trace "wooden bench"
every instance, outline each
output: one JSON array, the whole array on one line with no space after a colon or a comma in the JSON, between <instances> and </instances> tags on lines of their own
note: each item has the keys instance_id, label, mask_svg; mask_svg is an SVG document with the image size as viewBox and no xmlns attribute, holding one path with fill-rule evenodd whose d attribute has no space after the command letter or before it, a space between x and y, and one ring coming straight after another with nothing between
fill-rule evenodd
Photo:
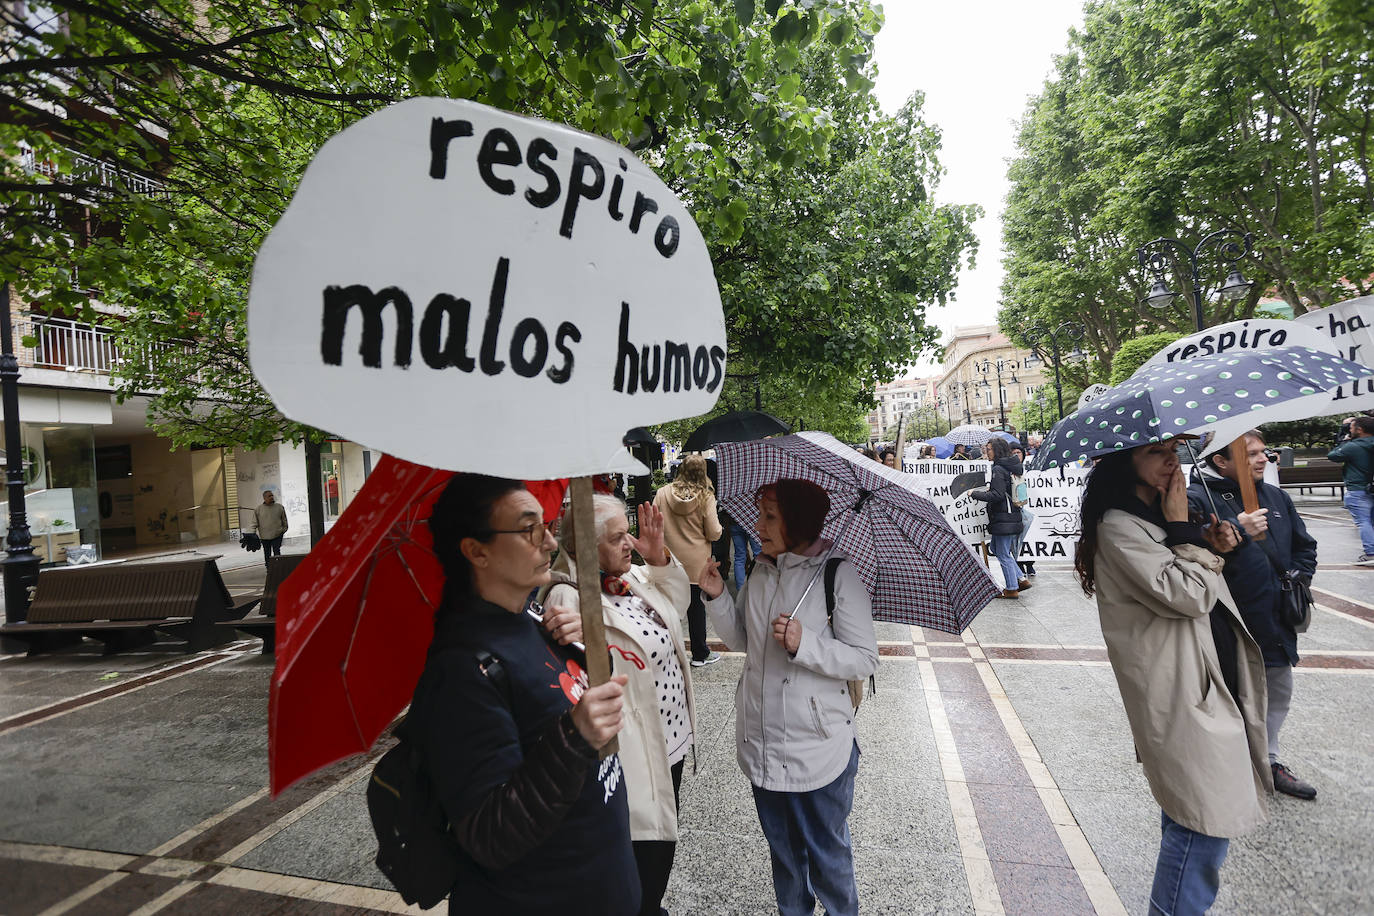
<instances>
[{"instance_id":1,"label":"wooden bench","mask_svg":"<svg viewBox=\"0 0 1374 916\"><path fill-rule=\"evenodd\" d=\"M1296 489L1303 492L1319 488L1330 488L1334 496L1344 496L1343 466L1335 462L1323 460L1314 460L1305 465L1279 468L1280 486L1286 489Z\"/></svg>"},{"instance_id":2,"label":"wooden bench","mask_svg":"<svg viewBox=\"0 0 1374 916\"><path fill-rule=\"evenodd\" d=\"M213 559L196 559L41 569L26 621L0 626L0 634L26 642L31 654L77 644L86 636L102 643L106 654L147 645L157 641L159 632L184 641L185 652L198 652L230 641L216 624L243 616L259 602L257 597L235 604Z\"/></svg>"},{"instance_id":3,"label":"wooden bench","mask_svg":"<svg viewBox=\"0 0 1374 916\"><path fill-rule=\"evenodd\" d=\"M275 617L278 586L301 564L307 554L291 554L277 557L268 567L264 590L257 614L218 624L222 628L239 631L262 640L262 654L273 654L275 650Z\"/></svg>"}]
</instances>

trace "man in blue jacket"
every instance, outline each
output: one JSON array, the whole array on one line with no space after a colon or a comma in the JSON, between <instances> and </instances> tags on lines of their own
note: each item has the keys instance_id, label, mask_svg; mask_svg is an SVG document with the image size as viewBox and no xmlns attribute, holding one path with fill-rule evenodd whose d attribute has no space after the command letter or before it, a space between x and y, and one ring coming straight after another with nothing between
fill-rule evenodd
<instances>
[{"instance_id":1,"label":"man in blue jacket","mask_svg":"<svg viewBox=\"0 0 1374 916\"><path fill-rule=\"evenodd\" d=\"M1232 461L1228 448L1208 456L1195 472L1189 490L1190 510L1207 519L1213 510L1203 487L1210 489L1220 518L1234 523L1242 530L1242 543L1225 557L1223 573L1246 627L1262 649L1266 670L1268 751L1276 790L1304 800L1316 799L1316 788L1298 778L1279 761L1278 735L1290 707L1294 679L1292 668L1298 661L1296 630L1280 619L1280 578L1269 555L1284 569L1311 580L1317 566L1317 542L1308 534L1287 493L1262 481L1267 459L1263 437L1254 429L1244 435L1247 459L1242 466ZM1240 495L1239 473L1249 473L1254 480L1260 506L1254 513L1246 513ZM1262 535L1267 545L1262 547L1257 537Z\"/></svg>"},{"instance_id":2,"label":"man in blue jacket","mask_svg":"<svg viewBox=\"0 0 1374 916\"><path fill-rule=\"evenodd\" d=\"M1328 455L1329 459L1343 464L1345 491L1344 504L1354 520L1362 543L1362 552L1355 562L1363 566L1374 566L1374 493L1370 492L1374 475L1374 417L1360 416L1347 421L1350 425L1350 437L1336 446Z\"/></svg>"}]
</instances>

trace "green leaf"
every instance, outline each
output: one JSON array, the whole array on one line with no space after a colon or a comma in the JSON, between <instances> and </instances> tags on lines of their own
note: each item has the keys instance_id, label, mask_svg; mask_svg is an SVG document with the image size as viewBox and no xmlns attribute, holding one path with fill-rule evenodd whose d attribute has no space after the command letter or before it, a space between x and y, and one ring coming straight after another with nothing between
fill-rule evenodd
<instances>
[{"instance_id":1,"label":"green leaf","mask_svg":"<svg viewBox=\"0 0 1374 916\"><path fill-rule=\"evenodd\" d=\"M734 0L735 16L739 23L746 24L752 21L756 13L755 0Z\"/></svg>"}]
</instances>

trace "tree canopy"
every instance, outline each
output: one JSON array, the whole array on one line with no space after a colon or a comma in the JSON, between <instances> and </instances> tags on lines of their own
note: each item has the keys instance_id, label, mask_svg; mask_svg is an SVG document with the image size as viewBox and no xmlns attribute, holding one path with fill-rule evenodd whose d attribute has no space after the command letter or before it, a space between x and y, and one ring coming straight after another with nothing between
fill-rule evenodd
<instances>
[{"instance_id":1,"label":"tree canopy","mask_svg":"<svg viewBox=\"0 0 1374 916\"><path fill-rule=\"evenodd\" d=\"M312 153L333 133L392 101L417 95L455 96L569 124L622 142L656 168L693 211L716 261L731 339L732 400L751 400L756 379L773 409L812 425L850 427L868 406L872 383L932 341L920 306L949 296L961 261L972 254L972 208L936 205L938 132L921 119L918 98L892 118L881 116L872 97L872 40L882 16L867 0L698 0L665 5L649 0L212 0L162 0L146 8L110 0L55 0L44 7L0 6L8 53L0 62L6 117L0 127L0 216L8 232L0 277L18 284L24 299L52 312L103 306L123 312L121 393L156 392L152 418L177 444L235 442L251 448L306 431L283 421L247 370L244 314L248 281L257 247L286 205Z\"/></svg>"},{"instance_id":2,"label":"tree canopy","mask_svg":"<svg viewBox=\"0 0 1374 916\"><path fill-rule=\"evenodd\" d=\"M1000 323L1012 335L1032 320L1074 317L1088 325L1088 341L1107 366L1121 343L1145 330L1190 331L1192 324L1189 269L1176 258L1168 283L1181 293L1172 307L1157 311L1142 302L1149 284L1136 263L1136 248L1157 237L1174 237L1192 245L1219 228L1253 234L1255 255L1239 265L1254 285L1246 298L1208 303L1203 311L1207 325L1252 316L1262 295L1279 296L1298 314L1369 290L1374 270L1374 186L1371 182L1370 138L1374 123L1374 86L1367 71L1372 22L1356 3L1330 0L1100 0L1087 4L1083 29L1074 31L1042 92L1031 100L1021 125L1005 215L1006 274ZM1200 266L1215 288L1225 269L1204 251Z\"/></svg>"}]
</instances>

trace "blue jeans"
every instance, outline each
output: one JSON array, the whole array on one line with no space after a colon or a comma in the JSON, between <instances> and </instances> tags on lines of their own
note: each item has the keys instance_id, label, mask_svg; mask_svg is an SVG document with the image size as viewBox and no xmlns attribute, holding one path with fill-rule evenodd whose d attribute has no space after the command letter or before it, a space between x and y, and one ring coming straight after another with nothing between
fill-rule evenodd
<instances>
[{"instance_id":1,"label":"blue jeans","mask_svg":"<svg viewBox=\"0 0 1374 916\"><path fill-rule=\"evenodd\" d=\"M1355 521L1365 555L1374 557L1374 495L1364 491L1356 490L1347 487L1343 503Z\"/></svg>"},{"instance_id":2,"label":"blue jeans","mask_svg":"<svg viewBox=\"0 0 1374 916\"><path fill-rule=\"evenodd\" d=\"M743 586L745 580L748 555L745 550L750 550L753 556L757 556L761 549L761 543L745 528L737 524L731 526L731 535L734 553L734 580L737 589Z\"/></svg>"},{"instance_id":3,"label":"blue jeans","mask_svg":"<svg viewBox=\"0 0 1374 916\"><path fill-rule=\"evenodd\" d=\"M829 916L857 916L858 904L850 834L847 819L852 808L854 784L860 752L855 742L847 768L830 784L809 792L776 792L753 786L753 794L761 826L769 845L775 894L781 916L812 916L818 897Z\"/></svg>"},{"instance_id":4,"label":"blue jeans","mask_svg":"<svg viewBox=\"0 0 1374 916\"><path fill-rule=\"evenodd\" d=\"M1004 589L1015 591L1019 588L1020 571L1013 554L1013 544L1020 535L992 535L991 542L992 551L1000 563L1005 584Z\"/></svg>"},{"instance_id":5,"label":"blue jeans","mask_svg":"<svg viewBox=\"0 0 1374 916\"><path fill-rule=\"evenodd\" d=\"M1176 823L1162 811L1162 840L1150 897L1149 916L1202 916L1213 903L1219 889L1221 867L1227 855L1230 840L1203 835Z\"/></svg>"},{"instance_id":6,"label":"blue jeans","mask_svg":"<svg viewBox=\"0 0 1374 916\"><path fill-rule=\"evenodd\" d=\"M1012 556L1019 564L1025 538L1032 526L1034 515L1028 508L1021 507L1022 528L1020 534L1015 536L1012 549ZM1033 565L1034 557L1026 562L1028 566Z\"/></svg>"}]
</instances>

